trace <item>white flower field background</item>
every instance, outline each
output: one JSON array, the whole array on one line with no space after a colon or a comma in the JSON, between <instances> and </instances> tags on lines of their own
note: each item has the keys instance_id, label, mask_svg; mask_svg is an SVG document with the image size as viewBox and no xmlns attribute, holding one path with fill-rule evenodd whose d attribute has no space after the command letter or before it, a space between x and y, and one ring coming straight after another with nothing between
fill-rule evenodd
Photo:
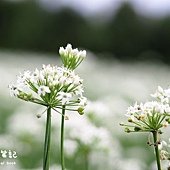
<instances>
[{"instance_id":1,"label":"white flower field background","mask_svg":"<svg viewBox=\"0 0 170 170\"><path fill-rule=\"evenodd\" d=\"M92 52L87 52L87 56L77 71L83 80L85 95L88 99L88 103L84 115L80 115L76 112L67 112L66 116L69 119L65 121L65 142L64 146L66 165L67 170L156 170L153 148L147 145L148 133L142 135L137 133L127 134L119 124L125 120L125 116L128 106L134 104L136 100L138 102L150 100L149 94L153 94L159 85L165 88L170 85L170 67L164 64L156 62L149 62L123 63L116 60L99 60ZM57 56L23 53L15 52L15 53L3 51L0 54L1 61L0 64L0 139L0 169L5 170L41 170L45 127L45 115L42 115L41 118L37 118L37 114L41 114L44 110L43 106L39 106L10 97L8 85L15 80L19 72L23 72L28 69L33 70L36 68L40 69L42 64L61 65ZM60 116L57 112L52 112L51 158L50 163L50 170L60 170L60 154L59 147L60 143L59 139L60 135L59 127L60 123ZM170 129L166 128L163 135L167 140L170 136L168 136ZM2 153L6 150L6 158ZM165 168L169 163L165 162ZM10 157L12 152L14 157ZM58 167L56 164L58 161Z\"/></svg>"}]
</instances>

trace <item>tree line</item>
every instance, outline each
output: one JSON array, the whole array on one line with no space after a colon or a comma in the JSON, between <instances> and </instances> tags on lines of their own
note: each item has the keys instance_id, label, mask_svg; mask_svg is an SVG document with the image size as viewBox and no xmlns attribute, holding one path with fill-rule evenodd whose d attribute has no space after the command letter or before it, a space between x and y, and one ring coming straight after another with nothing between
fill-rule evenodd
<instances>
[{"instance_id":1,"label":"tree line","mask_svg":"<svg viewBox=\"0 0 170 170\"><path fill-rule=\"evenodd\" d=\"M32 0L15 3L4 1L0 1L0 49L5 48L35 51L41 52L56 53L59 47L69 42L76 46L83 47L99 54L106 54L97 56L101 57L103 56L112 58L113 56L121 60L155 59L163 60L163 62L170 63L170 50L169 46L170 38L170 18L169 16L162 18L156 19L144 17L136 13L130 4L126 3L120 7L116 14L110 18L107 22L100 22L97 16L89 20L73 10L68 8L64 8L60 10L51 12L46 10L41 7L33 0Z\"/></svg>"}]
</instances>

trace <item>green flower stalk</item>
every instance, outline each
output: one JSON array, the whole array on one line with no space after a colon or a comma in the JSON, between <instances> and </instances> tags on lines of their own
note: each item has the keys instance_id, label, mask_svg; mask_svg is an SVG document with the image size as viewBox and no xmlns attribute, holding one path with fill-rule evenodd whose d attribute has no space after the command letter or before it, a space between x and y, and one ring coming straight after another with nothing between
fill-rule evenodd
<instances>
[{"instance_id":1,"label":"green flower stalk","mask_svg":"<svg viewBox=\"0 0 170 170\"><path fill-rule=\"evenodd\" d=\"M45 138L44 149L43 164L43 170L47 170L49 169L50 157L50 148L51 132L51 110L50 106L47 110L47 116L46 127Z\"/></svg>"},{"instance_id":2,"label":"green flower stalk","mask_svg":"<svg viewBox=\"0 0 170 170\"><path fill-rule=\"evenodd\" d=\"M122 123L120 125L125 127L125 132L129 133L132 132L148 132L152 133L153 137L153 143L149 141L148 143L151 147L153 144L155 151L155 155L157 163L157 166L158 170L162 170L161 167L160 157L159 144L161 143L160 138L161 133L162 135L162 128L164 128L168 126L170 122L169 120L170 114L170 107L169 103L170 91L169 89L164 90L159 86L155 94L150 95L158 100L139 104L136 102L134 106L130 106L127 110L127 114L126 115L128 118L128 124Z\"/></svg>"},{"instance_id":3,"label":"green flower stalk","mask_svg":"<svg viewBox=\"0 0 170 170\"><path fill-rule=\"evenodd\" d=\"M65 170L65 166L64 153L64 116L63 116L62 115L61 122L61 162L62 170ZM62 113L63 115L65 115L65 106L63 106Z\"/></svg>"},{"instance_id":4,"label":"green flower stalk","mask_svg":"<svg viewBox=\"0 0 170 170\"><path fill-rule=\"evenodd\" d=\"M86 50L80 51L77 49L72 49L72 45L70 44L68 44L65 49L62 47L60 47L59 52L61 59L63 63L64 67L70 70L73 70L77 68L84 59L86 56ZM64 119L66 107L68 106L64 105L63 104L62 110L62 114L63 116L61 118L61 160L62 170L65 170L64 151L64 125L65 119ZM83 107L79 107L78 110L77 110L80 115L84 114L84 106L86 105L87 99L83 97L81 100L81 103L83 103Z\"/></svg>"},{"instance_id":5,"label":"green flower stalk","mask_svg":"<svg viewBox=\"0 0 170 170\"><path fill-rule=\"evenodd\" d=\"M41 70L36 69L32 72L33 71L26 71L22 74L17 77L17 83L9 85L11 97L12 96L16 97L25 101L35 103L46 107L45 111L41 114L38 114L37 117L40 118L42 114L47 111L46 130L45 135L44 149L43 164L43 170L49 170L50 160L50 151L51 129L51 110L53 110L61 115L62 122L61 125L61 156L62 170L66 169L65 168L64 163L64 154L63 150L64 140L64 120L68 118L65 114L65 110L75 111L79 113L79 114L83 114L84 108L88 100L83 96L84 89L83 91L83 80L79 76L75 74L74 70L82 61L82 56L85 57L85 51L81 56L82 51L72 54L74 50L70 49L71 45L67 45L65 52L63 63L64 66L61 67L48 65L43 65ZM60 47L60 55L61 53L61 49L64 47Z\"/></svg>"}]
</instances>

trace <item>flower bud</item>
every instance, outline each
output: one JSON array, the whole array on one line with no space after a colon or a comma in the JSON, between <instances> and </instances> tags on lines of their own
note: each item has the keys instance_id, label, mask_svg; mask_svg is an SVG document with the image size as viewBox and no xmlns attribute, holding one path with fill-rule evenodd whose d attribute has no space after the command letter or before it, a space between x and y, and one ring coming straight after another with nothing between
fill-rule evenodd
<instances>
[{"instance_id":1,"label":"flower bud","mask_svg":"<svg viewBox=\"0 0 170 170\"><path fill-rule=\"evenodd\" d=\"M60 55L65 55L65 49L62 47L60 47L59 52Z\"/></svg>"},{"instance_id":2,"label":"flower bud","mask_svg":"<svg viewBox=\"0 0 170 170\"><path fill-rule=\"evenodd\" d=\"M133 122L132 118L129 117L128 120L128 122Z\"/></svg>"},{"instance_id":3,"label":"flower bud","mask_svg":"<svg viewBox=\"0 0 170 170\"><path fill-rule=\"evenodd\" d=\"M124 131L128 133L130 133L131 132L129 128L125 128Z\"/></svg>"},{"instance_id":4,"label":"flower bud","mask_svg":"<svg viewBox=\"0 0 170 170\"><path fill-rule=\"evenodd\" d=\"M66 119L64 120L69 120L69 117L67 116L63 117Z\"/></svg>"},{"instance_id":5,"label":"flower bud","mask_svg":"<svg viewBox=\"0 0 170 170\"><path fill-rule=\"evenodd\" d=\"M134 131L136 131L136 132L141 130L141 128L140 127L136 127L135 126Z\"/></svg>"},{"instance_id":6,"label":"flower bud","mask_svg":"<svg viewBox=\"0 0 170 170\"><path fill-rule=\"evenodd\" d=\"M167 118L166 120L170 125L170 118Z\"/></svg>"},{"instance_id":7,"label":"flower bud","mask_svg":"<svg viewBox=\"0 0 170 170\"><path fill-rule=\"evenodd\" d=\"M118 124L121 126L124 126L124 123L122 122Z\"/></svg>"},{"instance_id":8,"label":"flower bud","mask_svg":"<svg viewBox=\"0 0 170 170\"><path fill-rule=\"evenodd\" d=\"M86 51L84 50L79 52L79 57L84 58L86 57Z\"/></svg>"},{"instance_id":9,"label":"flower bud","mask_svg":"<svg viewBox=\"0 0 170 170\"><path fill-rule=\"evenodd\" d=\"M79 52L77 48L72 50L72 54L75 56L77 56Z\"/></svg>"},{"instance_id":10,"label":"flower bud","mask_svg":"<svg viewBox=\"0 0 170 170\"><path fill-rule=\"evenodd\" d=\"M72 45L71 44L67 44L66 49L66 50L69 54L72 50Z\"/></svg>"},{"instance_id":11,"label":"flower bud","mask_svg":"<svg viewBox=\"0 0 170 170\"><path fill-rule=\"evenodd\" d=\"M37 113L36 116L37 118L41 118L42 114Z\"/></svg>"},{"instance_id":12,"label":"flower bud","mask_svg":"<svg viewBox=\"0 0 170 170\"><path fill-rule=\"evenodd\" d=\"M162 125L163 127L167 127L169 124L166 120Z\"/></svg>"},{"instance_id":13,"label":"flower bud","mask_svg":"<svg viewBox=\"0 0 170 170\"><path fill-rule=\"evenodd\" d=\"M84 113L84 107L79 107L78 110L77 110L80 115L83 115Z\"/></svg>"}]
</instances>

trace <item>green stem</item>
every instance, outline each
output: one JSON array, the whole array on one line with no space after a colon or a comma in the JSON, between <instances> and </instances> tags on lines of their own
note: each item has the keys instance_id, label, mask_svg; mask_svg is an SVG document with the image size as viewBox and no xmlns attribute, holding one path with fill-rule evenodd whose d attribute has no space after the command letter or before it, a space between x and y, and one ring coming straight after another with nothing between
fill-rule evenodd
<instances>
[{"instance_id":1,"label":"green stem","mask_svg":"<svg viewBox=\"0 0 170 170\"><path fill-rule=\"evenodd\" d=\"M88 170L89 166L89 152L85 152L85 156L84 154L85 158L85 170Z\"/></svg>"},{"instance_id":2,"label":"green stem","mask_svg":"<svg viewBox=\"0 0 170 170\"><path fill-rule=\"evenodd\" d=\"M158 132L156 131L151 132L153 133L154 144L155 152L156 159L157 163L157 166L158 170L163 170L161 169L160 156L157 142L159 141L157 141L158 137Z\"/></svg>"},{"instance_id":3,"label":"green stem","mask_svg":"<svg viewBox=\"0 0 170 170\"><path fill-rule=\"evenodd\" d=\"M62 170L65 170L64 153L64 127L65 113L65 104L62 108L61 124L61 162Z\"/></svg>"},{"instance_id":4,"label":"green stem","mask_svg":"<svg viewBox=\"0 0 170 170\"><path fill-rule=\"evenodd\" d=\"M46 127L45 137L44 148L43 164L43 170L49 170L50 152L50 146L51 130L51 109L50 106L47 110L47 114Z\"/></svg>"}]
</instances>

